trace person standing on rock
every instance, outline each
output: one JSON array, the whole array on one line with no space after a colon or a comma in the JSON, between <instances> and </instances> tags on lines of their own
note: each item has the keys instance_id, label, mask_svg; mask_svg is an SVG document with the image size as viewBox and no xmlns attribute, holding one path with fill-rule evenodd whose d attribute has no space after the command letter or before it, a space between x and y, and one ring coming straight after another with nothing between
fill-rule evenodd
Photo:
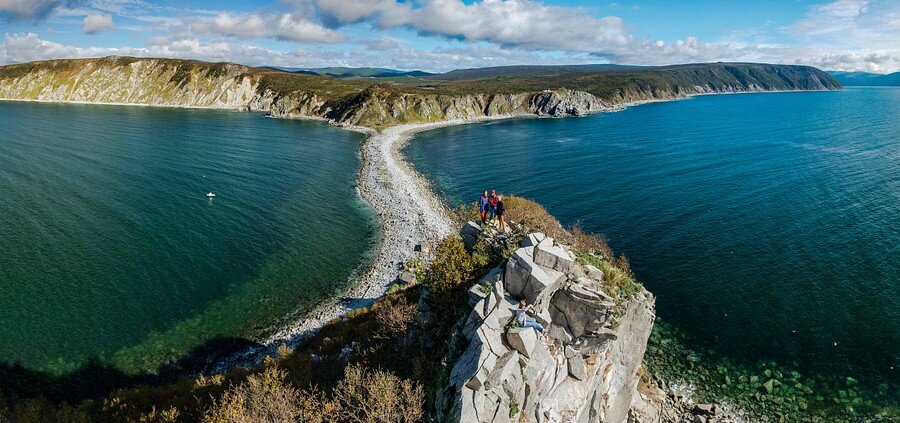
<instances>
[{"instance_id":1,"label":"person standing on rock","mask_svg":"<svg viewBox=\"0 0 900 423\"><path fill-rule=\"evenodd\" d=\"M507 211L502 196L497 196L496 210L496 214L498 218L499 222L499 229L501 233L505 233L505 218Z\"/></svg>"},{"instance_id":2,"label":"person standing on rock","mask_svg":"<svg viewBox=\"0 0 900 423\"><path fill-rule=\"evenodd\" d=\"M489 199L488 192L484 191L478 201L478 205L480 213L481 221L482 225L486 223L487 214L489 210Z\"/></svg>"},{"instance_id":3,"label":"person standing on rock","mask_svg":"<svg viewBox=\"0 0 900 423\"><path fill-rule=\"evenodd\" d=\"M498 197L496 193L496 190L492 190L490 196L488 200L489 204L489 221L493 222L496 212L496 208L498 201Z\"/></svg>"},{"instance_id":4,"label":"person standing on rock","mask_svg":"<svg viewBox=\"0 0 900 423\"><path fill-rule=\"evenodd\" d=\"M527 312L532 309L532 305L526 305L526 301L524 299L519 301L518 307L515 312L515 316L519 327L526 328L532 328L540 334L543 333L543 329L542 325L537 322L533 319L528 318Z\"/></svg>"}]
</instances>

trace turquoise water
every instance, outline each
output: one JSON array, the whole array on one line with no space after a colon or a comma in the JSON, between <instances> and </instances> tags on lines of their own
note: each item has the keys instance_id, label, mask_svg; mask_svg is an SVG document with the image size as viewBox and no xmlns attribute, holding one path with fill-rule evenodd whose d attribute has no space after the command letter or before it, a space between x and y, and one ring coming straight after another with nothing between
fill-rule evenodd
<instances>
[{"instance_id":1,"label":"turquoise water","mask_svg":"<svg viewBox=\"0 0 900 423\"><path fill-rule=\"evenodd\" d=\"M295 312L304 311L345 285L355 270L366 262L378 234L374 218L355 196L354 180L359 164L357 149L364 136L320 123L271 119L255 113L106 106L0 103L0 334L0 362L21 363L25 368L60 376L73 371L92 359L129 373L151 370L218 337L254 339ZM210 190L218 195L212 201L204 197Z\"/></svg>"},{"instance_id":2,"label":"turquoise water","mask_svg":"<svg viewBox=\"0 0 900 423\"><path fill-rule=\"evenodd\" d=\"M492 188L534 199L567 224L580 220L587 230L606 234L613 248L627 255L638 276L657 297L658 315L688 333L694 349L709 350L751 364L772 360L811 372L854 376L868 382L897 384L900 370L900 108L900 88L855 88L832 92L707 96L676 102L651 104L583 118L517 120L443 128L417 135L405 151L421 171L433 178L452 204L473 201L479 191Z\"/></svg>"}]
</instances>

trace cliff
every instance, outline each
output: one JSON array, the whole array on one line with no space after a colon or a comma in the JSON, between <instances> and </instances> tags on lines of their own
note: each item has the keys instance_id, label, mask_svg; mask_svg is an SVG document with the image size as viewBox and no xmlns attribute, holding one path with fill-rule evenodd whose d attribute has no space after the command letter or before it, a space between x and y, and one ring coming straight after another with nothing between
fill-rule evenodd
<instances>
[{"instance_id":1,"label":"cliff","mask_svg":"<svg viewBox=\"0 0 900 423\"><path fill-rule=\"evenodd\" d=\"M615 288L603 271L588 262L601 260L593 255L578 256L568 247L541 233L532 233L526 237L505 264L491 272L469 290L471 311L462 332L470 344L453 367L448 385L443 388L437 399L438 420L473 422L624 422L629 418L638 383L638 373L655 317L653 297L637 284L629 291ZM543 335L528 327L518 327L514 315L520 297L533 305L532 318L544 327ZM462 236L472 246L482 230L472 222L462 228Z\"/></svg>"},{"instance_id":2,"label":"cliff","mask_svg":"<svg viewBox=\"0 0 900 423\"><path fill-rule=\"evenodd\" d=\"M172 59L142 59L126 57L110 57L98 59L53 60L0 67L0 99L64 102L113 103L159 106L234 109L265 112L275 117L306 117L327 119L336 124L381 128L398 124L509 115L567 116L614 109L633 102L674 99L698 94L792 90L823 90L840 88L840 84L827 74L812 67L757 64L702 64L601 71L590 71L575 67L547 68L518 75L499 70L460 71L417 78L333 78L248 67L230 63L210 63Z\"/></svg>"}]
</instances>

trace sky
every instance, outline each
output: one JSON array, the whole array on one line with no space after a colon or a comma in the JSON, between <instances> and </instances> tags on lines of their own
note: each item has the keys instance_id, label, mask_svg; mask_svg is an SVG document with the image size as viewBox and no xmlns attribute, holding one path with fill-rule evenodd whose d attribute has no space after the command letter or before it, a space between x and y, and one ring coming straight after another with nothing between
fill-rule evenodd
<instances>
[{"instance_id":1,"label":"sky","mask_svg":"<svg viewBox=\"0 0 900 423\"><path fill-rule=\"evenodd\" d=\"M46 59L119 55L186 58L210 61L230 61L253 66L265 65L303 68L333 66L374 67L444 72L453 69L503 65L605 63L648 65L724 61L736 61L811 65L826 70L861 71L884 73L900 71L900 0L843 0L818 2L793 0L715 1L681 0L598 1L576 0L89 0L0 0L0 65Z\"/></svg>"}]
</instances>

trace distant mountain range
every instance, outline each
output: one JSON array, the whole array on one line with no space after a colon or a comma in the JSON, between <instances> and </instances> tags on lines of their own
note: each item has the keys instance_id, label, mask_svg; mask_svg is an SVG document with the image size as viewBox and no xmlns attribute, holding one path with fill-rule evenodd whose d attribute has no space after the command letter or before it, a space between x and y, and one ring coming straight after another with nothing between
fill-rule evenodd
<instances>
[{"instance_id":1,"label":"distant mountain range","mask_svg":"<svg viewBox=\"0 0 900 423\"><path fill-rule=\"evenodd\" d=\"M665 68L661 67L606 64L589 64L587 65L569 65L553 66L545 65L523 66L507 66L453 70L445 73L434 73L417 70L407 71L385 68L359 67L361 68L342 67L300 68L268 66L264 68L299 74L325 76L335 78L397 78L408 77L447 81L494 78L512 75L520 76L541 75L546 77L556 75L575 73L588 73L610 71L629 71ZM844 86L900 86L900 72L888 74L880 74L861 72L827 71Z\"/></svg>"},{"instance_id":2,"label":"distant mountain range","mask_svg":"<svg viewBox=\"0 0 900 423\"><path fill-rule=\"evenodd\" d=\"M298 74L325 76L336 78L351 78L355 77L368 78L385 78L406 77L427 78L445 80L460 80L490 78L494 78L513 75L518 76L529 76L538 75L549 76L576 73L649 69L649 66L642 66L607 64L590 64L586 65L533 65L503 66L484 68L458 69L443 73L432 73L419 70L405 71L387 68L380 68L362 67L358 68L344 67L303 68L268 66L262 68L276 70Z\"/></svg>"},{"instance_id":3,"label":"distant mountain range","mask_svg":"<svg viewBox=\"0 0 900 423\"><path fill-rule=\"evenodd\" d=\"M900 86L900 72L896 72L889 74L879 74L863 72L854 72L828 71L829 74L840 82L843 86Z\"/></svg>"},{"instance_id":4,"label":"distant mountain range","mask_svg":"<svg viewBox=\"0 0 900 423\"><path fill-rule=\"evenodd\" d=\"M409 77L425 77L437 74L417 70L406 71L384 68L376 68L364 67L360 68L340 67L306 68L295 68L269 66L265 68L300 74L325 76L337 78L363 77L372 78Z\"/></svg>"}]
</instances>

